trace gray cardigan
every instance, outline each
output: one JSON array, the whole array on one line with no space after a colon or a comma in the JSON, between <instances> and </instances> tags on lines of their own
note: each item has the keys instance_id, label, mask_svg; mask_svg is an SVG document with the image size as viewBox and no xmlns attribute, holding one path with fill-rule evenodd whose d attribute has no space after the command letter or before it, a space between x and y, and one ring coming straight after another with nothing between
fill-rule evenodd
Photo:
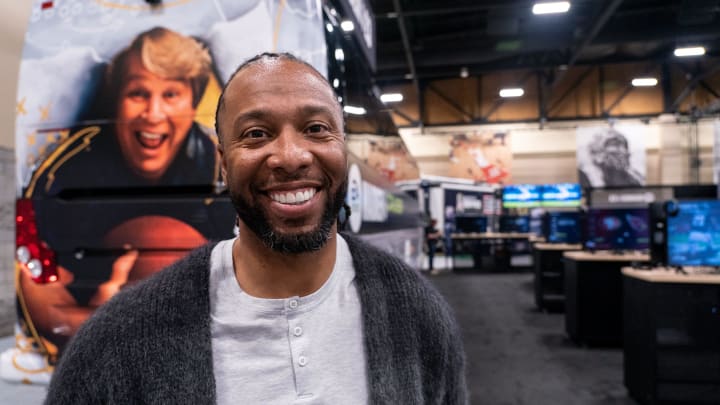
<instances>
[{"instance_id":1,"label":"gray cardigan","mask_svg":"<svg viewBox=\"0 0 720 405\"><path fill-rule=\"evenodd\" d=\"M118 294L87 321L64 352L51 381L46 404L154 403L193 404L216 403L211 344L209 294L209 259L214 244L208 244L192 252L189 256L141 283ZM459 329L447 304L429 283L398 259L348 235L343 235L350 247L356 272L356 282L362 306L370 404L466 404L467 400L464 371L464 356Z\"/></svg>"}]
</instances>

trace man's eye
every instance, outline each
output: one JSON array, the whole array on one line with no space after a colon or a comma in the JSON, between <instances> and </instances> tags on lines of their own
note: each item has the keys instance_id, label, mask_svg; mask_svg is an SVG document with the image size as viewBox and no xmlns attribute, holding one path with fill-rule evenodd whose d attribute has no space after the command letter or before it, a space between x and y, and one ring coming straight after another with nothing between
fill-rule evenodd
<instances>
[{"instance_id":1,"label":"man's eye","mask_svg":"<svg viewBox=\"0 0 720 405\"><path fill-rule=\"evenodd\" d=\"M145 91L141 89L132 89L134 90L130 90L126 93L128 98L135 99L147 98L149 94Z\"/></svg>"},{"instance_id":2,"label":"man's eye","mask_svg":"<svg viewBox=\"0 0 720 405\"><path fill-rule=\"evenodd\" d=\"M324 132L328 130L329 129L325 126L320 124L314 124L316 125L312 125L307 128L307 132L313 134L319 134Z\"/></svg>"},{"instance_id":3,"label":"man's eye","mask_svg":"<svg viewBox=\"0 0 720 405\"><path fill-rule=\"evenodd\" d=\"M262 130L256 129L248 131L247 131L244 136L245 138L256 139L261 138L266 136L266 132Z\"/></svg>"}]
</instances>

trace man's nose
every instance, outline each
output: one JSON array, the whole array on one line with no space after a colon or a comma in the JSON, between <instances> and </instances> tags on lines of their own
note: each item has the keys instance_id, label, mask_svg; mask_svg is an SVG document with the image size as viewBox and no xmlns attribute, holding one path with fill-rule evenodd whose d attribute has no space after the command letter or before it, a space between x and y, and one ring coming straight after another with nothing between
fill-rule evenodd
<instances>
[{"instance_id":1,"label":"man's nose","mask_svg":"<svg viewBox=\"0 0 720 405\"><path fill-rule=\"evenodd\" d=\"M313 155L310 149L310 142L306 138L303 133L299 132L294 129L285 128L271 144L271 151L267 161L268 166L272 169L282 170L288 173L292 173L310 166L313 160Z\"/></svg>"},{"instance_id":2,"label":"man's nose","mask_svg":"<svg viewBox=\"0 0 720 405\"><path fill-rule=\"evenodd\" d=\"M166 114L164 110L164 103L161 96L152 95L148 99L144 115L145 120L152 123L156 123L165 119L166 119Z\"/></svg>"}]
</instances>

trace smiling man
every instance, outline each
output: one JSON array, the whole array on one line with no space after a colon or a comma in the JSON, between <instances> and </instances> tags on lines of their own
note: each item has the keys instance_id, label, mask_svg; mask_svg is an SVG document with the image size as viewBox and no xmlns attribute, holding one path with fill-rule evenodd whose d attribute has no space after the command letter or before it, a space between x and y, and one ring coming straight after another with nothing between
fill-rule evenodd
<instances>
[{"instance_id":1,"label":"smiling man","mask_svg":"<svg viewBox=\"0 0 720 405\"><path fill-rule=\"evenodd\" d=\"M353 404L466 404L464 358L460 333L446 303L425 280L399 260L348 235L339 235L336 225L347 187L347 161L341 109L329 84L314 68L288 54L263 54L244 63L230 79L222 94L216 117L223 174L238 215L239 235L234 239L207 245L148 280L120 293L85 324L61 359L51 384L47 403L163 403L278 404L301 403Z\"/></svg>"}]
</instances>

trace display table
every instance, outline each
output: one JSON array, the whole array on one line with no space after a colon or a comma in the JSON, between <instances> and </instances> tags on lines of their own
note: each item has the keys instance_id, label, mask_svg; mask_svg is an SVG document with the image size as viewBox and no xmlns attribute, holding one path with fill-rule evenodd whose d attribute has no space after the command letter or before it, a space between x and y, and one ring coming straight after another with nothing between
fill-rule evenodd
<instances>
[{"instance_id":1,"label":"display table","mask_svg":"<svg viewBox=\"0 0 720 405\"><path fill-rule=\"evenodd\" d=\"M564 292L564 274L563 253L567 251L575 251L583 249L581 244L533 243L534 291L536 307L542 310L560 310L564 308L565 297Z\"/></svg>"},{"instance_id":2,"label":"display table","mask_svg":"<svg viewBox=\"0 0 720 405\"><path fill-rule=\"evenodd\" d=\"M642 270L626 267L622 269L624 298L624 382L631 396L641 403L653 404L669 402L685 404L697 403L720 404L720 274L693 273L683 274L667 269Z\"/></svg>"},{"instance_id":3,"label":"display table","mask_svg":"<svg viewBox=\"0 0 720 405\"><path fill-rule=\"evenodd\" d=\"M564 252L565 326L567 334L574 342L595 345L619 345L622 341L622 281L621 268L629 266L634 263L649 263L649 255L636 252L627 252L623 253L574 251L575 252Z\"/></svg>"},{"instance_id":4,"label":"display table","mask_svg":"<svg viewBox=\"0 0 720 405\"><path fill-rule=\"evenodd\" d=\"M455 269L455 256L459 253L469 253L473 258L473 269L480 270L489 268L493 270L506 270L512 267L512 255L523 254L530 255L530 250L529 241L536 235L529 233L509 233L487 232L485 233L452 233L451 236L453 242L452 257L451 261L453 269ZM522 249L516 249L516 243L526 247Z\"/></svg>"}]
</instances>

